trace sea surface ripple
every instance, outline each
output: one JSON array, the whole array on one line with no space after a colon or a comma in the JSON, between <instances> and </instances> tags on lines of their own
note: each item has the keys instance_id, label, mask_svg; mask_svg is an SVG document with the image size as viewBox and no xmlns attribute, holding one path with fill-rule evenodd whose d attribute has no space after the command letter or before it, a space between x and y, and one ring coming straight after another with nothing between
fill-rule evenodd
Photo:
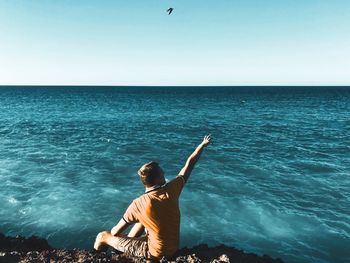
<instances>
[{"instance_id":1,"label":"sea surface ripple","mask_svg":"<svg viewBox=\"0 0 350 263\"><path fill-rule=\"evenodd\" d=\"M289 262L349 262L350 254L350 89L345 87L1 87L0 92L0 182L0 231L8 235L37 235L47 238L53 246L91 248L95 237L99 231L111 229L118 221L131 201L144 191L136 171L144 163L154 159L161 164L168 180L177 175L188 157L205 134L212 133L214 143L205 149L180 199L181 213L181 246L190 246L201 243L231 245L247 251L279 257Z\"/></svg>"}]
</instances>

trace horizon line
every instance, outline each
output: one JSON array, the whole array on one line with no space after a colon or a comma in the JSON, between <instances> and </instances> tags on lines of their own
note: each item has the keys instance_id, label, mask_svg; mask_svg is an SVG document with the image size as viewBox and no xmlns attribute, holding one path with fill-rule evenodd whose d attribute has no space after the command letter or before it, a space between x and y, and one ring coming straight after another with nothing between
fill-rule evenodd
<instances>
[{"instance_id":1,"label":"horizon line","mask_svg":"<svg viewBox=\"0 0 350 263\"><path fill-rule=\"evenodd\" d=\"M239 85L235 84L231 85L113 85L105 84L101 85L95 84L8 84L10 85L4 84L0 84L0 87L350 87L350 83L348 84L292 84L245 84Z\"/></svg>"}]
</instances>

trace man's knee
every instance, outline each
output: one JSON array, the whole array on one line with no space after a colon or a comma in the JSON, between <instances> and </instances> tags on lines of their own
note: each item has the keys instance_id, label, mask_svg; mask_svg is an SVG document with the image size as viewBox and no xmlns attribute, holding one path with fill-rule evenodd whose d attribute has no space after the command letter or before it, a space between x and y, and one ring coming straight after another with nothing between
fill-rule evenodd
<instances>
[{"instance_id":1,"label":"man's knee","mask_svg":"<svg viewBox=\"0 0 350 263\"><path fill-rule=\"evenodd\" d=\"M110 233L106 231L105 231L98 233L98 234L95 241L94 245L94 249L98 250L99 251L104 250L105 247L106 249L106 246L105 246L107 243L108 235L110 235Z\"/></svg>"},{"instance_id":2,"label":"man's knee","mask_svg":"<svg viewBox=\"0 0 350 263\"><path fill-rule=\"evenodd\" d=\"M103 231L99 233L98 236L100 236L102 238L103 242L107 242L108 238L111 236L112 236L110 232L108 231Z\"/></svg>"}]
</instances>

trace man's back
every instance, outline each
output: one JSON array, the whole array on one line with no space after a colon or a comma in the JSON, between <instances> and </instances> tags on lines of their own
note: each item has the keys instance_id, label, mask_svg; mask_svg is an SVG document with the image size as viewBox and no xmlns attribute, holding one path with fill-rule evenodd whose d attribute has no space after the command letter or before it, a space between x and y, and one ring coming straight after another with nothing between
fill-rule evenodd
<instances>
[{"instance_id":1,"label":"man's back","mask_svg":"<svg viewBox=\"0 0 350 263\"><path fill-rule=\"evenodd\" d=\"M178 176L160 188L157 188L148 192L133 200L122 218L128 223L139 222L148 230L148 241L149 251L151 255L158 258L164 256L170 257L176 252L179 247L180 227L180 216L179 203L178 199L185 182L185 180L182 176Z\"/></svg>"}]
</instances>

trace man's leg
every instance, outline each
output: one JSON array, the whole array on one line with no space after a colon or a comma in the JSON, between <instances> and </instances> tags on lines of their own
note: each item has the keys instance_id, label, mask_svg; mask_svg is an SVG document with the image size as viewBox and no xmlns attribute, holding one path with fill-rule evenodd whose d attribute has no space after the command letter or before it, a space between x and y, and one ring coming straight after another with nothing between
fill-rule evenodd
<instances>
[{"instance_id":1,"label":"man's leg","mask_svg":"<svg viewBox=\"0 0 350 263\"><path fill-rule=\"evenodd\" d=\"M141 238L131 237L127 237L124 235L117 236L113 236L110 232L104 231L98 234L95 242L94 247L97 251L102 249L107 245L111 246L117 250L121 252L126 253L133 256L147 257L148 255L148 248L147 241Z\"/></svg>"},{"instance_id":2,"label":"man's leg","mask_svg":"<svg viewBox=\"0 0 350 263\"><path fill-rule=\"evenodd\" d=\"M104 232L100 232L97 236L94 244L94 248L97 250L101 250L107 245L111 246L118 250L122 252L124 252L124 251L123 247L120 247L119 244L119 237L121 237L125 238L127 236L123 234L119 236L113 236L110 232L106 231L102 231Z\"/></svg>"},{"instance_id":3,"label":"man's leg","mask_svg":"<svg viewBox=\"0 0 350 263\"><path fill-rule=\"evenodd\" d=\"M144 229L143 225L140 223L136 223L129 232L130 233L126 234L122 233L117 236L121 237L138 237L143 234ZM104 246L105 248L106 243L105 239L106 239L108 235L107 233L111 234L107 231L102 231L104 232L101 232L97 235L94 247L97 250L102 250Z\"/></svg>"}]
</instances>

